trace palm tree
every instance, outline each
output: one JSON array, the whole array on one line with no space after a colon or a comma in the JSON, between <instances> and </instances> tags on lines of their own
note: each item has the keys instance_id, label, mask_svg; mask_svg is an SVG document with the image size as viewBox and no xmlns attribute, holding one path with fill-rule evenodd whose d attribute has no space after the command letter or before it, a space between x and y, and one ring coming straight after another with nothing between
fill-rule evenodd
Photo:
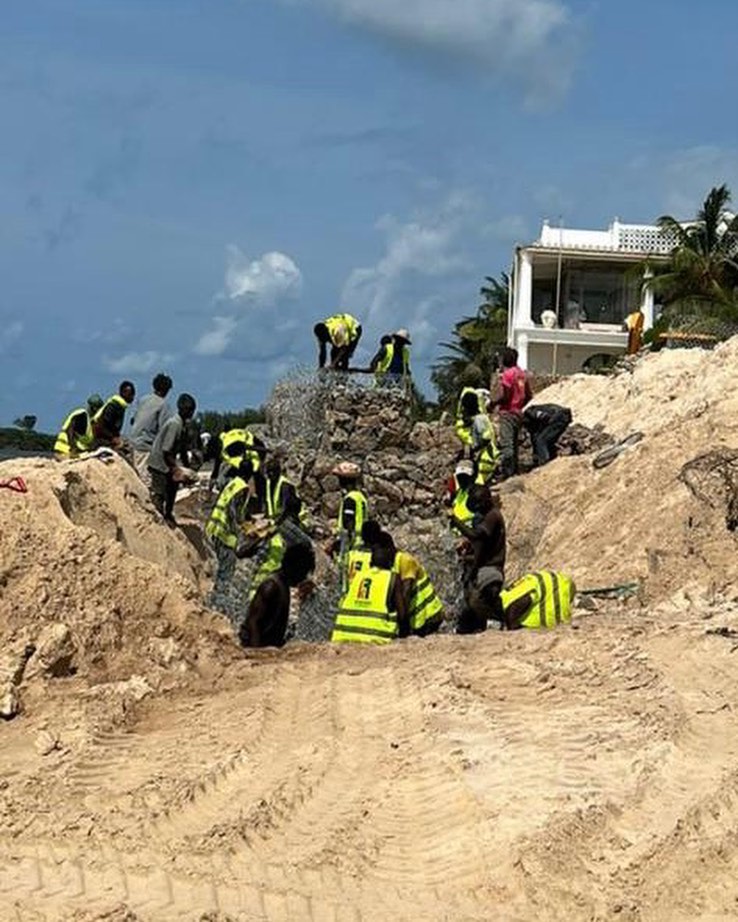
<instances>
[{"instance_id":1,"label":"palm tree","mask_svg":"<svg viewBox=\"0 0 738 922\"><path fill-rule=\"evenodd\" d=\"M488 382L497 363L497 352L506 344L508 305L510 282L508 274L503 271L498 279L488 276L479 291L483 299L473 316L465 316L454 325L451 342L440 344L447 352L432 367L431 380L438 394L438 401L441 406L449 407L455 403L460 386L478 377L484 382Z\"/></svg>"},{"instance_id":2,"label":"palm tree","mask_svg":"<svg viewBox=\"0 0 738 922\"><path fill-rule=\"evenodd\" d=\"M662 231L673 236L676 242L668 263L660 269L646 282L663 301L669 316L675 319L691 316L711 317L738 320L738 217L727 209L732 194L726 184L712 188L693 222L681 223L670 215L662 216L657 222Z\"/></svg>"}]
</instances>

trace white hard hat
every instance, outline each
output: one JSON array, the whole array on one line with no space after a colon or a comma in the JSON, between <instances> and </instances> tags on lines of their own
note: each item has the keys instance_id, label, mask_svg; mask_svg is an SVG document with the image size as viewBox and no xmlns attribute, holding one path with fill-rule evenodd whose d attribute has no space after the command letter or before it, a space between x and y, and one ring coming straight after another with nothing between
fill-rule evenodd
<instances>
[{"instance_id":1,"label":"white hard hat","mask_svg":"<svg viewBox=\"0 0 738 922\"><path fill-rule=\"evenodd\" d=\"M406 328L402 328L397 330L394 335L399 338L403 339L409 344L411 344L411 341L409 332Z\"/></svg>"},{"instance_id":2,"label":"white hard hat","mask_svg":"<svg viewBox=\"0 0 738 922\"><path fill-rule=\"evenodd\" d=\"M455 475L464 474L471 476L475 475L474 474L474 466L472 462L468 460L463 460L457 463L455 470Z\"/></svg>"}]
</instances>

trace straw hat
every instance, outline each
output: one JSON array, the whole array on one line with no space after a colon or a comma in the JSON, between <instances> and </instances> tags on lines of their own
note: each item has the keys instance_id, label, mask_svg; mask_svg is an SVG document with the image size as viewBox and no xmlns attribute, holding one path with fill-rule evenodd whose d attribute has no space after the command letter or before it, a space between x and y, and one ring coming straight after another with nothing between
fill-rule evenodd
<instances>
[{"instance_id":1,"label":"straw hat","mask_svg":"<svg viewBox=\"0 0 738 922\"><path fill-rule=\"evenodd\" d=\"M332 473L337 477L358 478L361 474L361 469L359 465L353 462L347 461L341 461L333 468Z\"/></svg>"}]
</instances>

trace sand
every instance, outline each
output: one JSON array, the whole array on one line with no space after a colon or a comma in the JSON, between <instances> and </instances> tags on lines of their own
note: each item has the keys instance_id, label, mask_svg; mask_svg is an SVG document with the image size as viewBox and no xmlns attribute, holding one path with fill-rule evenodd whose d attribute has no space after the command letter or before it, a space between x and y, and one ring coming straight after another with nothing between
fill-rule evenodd
<instances>
[{"instance_id":1,"label":"sand","mask_svg":"<svg viewBox=\"0 0 738 922\"><path fill-rule=\"evenodd\" d=\"M30 487L24 496L0 490L0 639L6 660L65 624L74 644L70 666L50 675L34 653L20 687L22 712L0 726L0 919L28 920L447 920L681 920L735 918L738 913L738 596L735 538L725 524L726 488L706 478L709 502L696 497L679 477L683 465L706 451L738 449L736 399L729 385L738 367L738 342L712 352L676 351L650 357L619 378L576 378L556 385L540 398L570 404L577 421L622 436L637 428L645 439L601 471L586 456L563 459L506 485L503 494L511 545L510 575L532 565L567 568L582 587L637 581L636 595L578 608L573 626L552 631L408 640L385 649L361 650L294 644L283 650L245 653L236 648L225 620L203 608L209 565L185 535L160 525L135 477L121 462L64 464L28 459L0 464L0 478L21 473Z\"/></svg>"}]
</instances>

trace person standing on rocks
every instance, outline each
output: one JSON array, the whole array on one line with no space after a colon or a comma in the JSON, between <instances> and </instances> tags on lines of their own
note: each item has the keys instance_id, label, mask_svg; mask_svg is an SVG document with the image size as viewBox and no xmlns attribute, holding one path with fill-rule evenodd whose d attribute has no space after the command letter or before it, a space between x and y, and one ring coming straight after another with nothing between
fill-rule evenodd
<instances>
[{"instance_id":1,"label":"person standing on rocks","mask_svg":"<svg viewBox=\"0 0 738 922\"><path fill-rule=\"evenodd\" d=\"M408 383L411 375L410 366L410 348L411 342L410 335L407 329L402 328L394 333L381 337L380 348L371 361L369 367L379 385L395 385Z\"/></svg>"},{"instance_id":2,"label":"person standing on rocks","mask_svg":"<svg viewBox=\"0 0 738 922\"><path fill-rule=\"evenodd\" d=\"M338 561L341 574L341 583L344 591L347 587L348 552L360 545L363 525L368 516L368 500L358 486L361 476L361 469L357 463L345 461L340 463L331 471L338 479L342 496L339 509L337 525L337 535L330 548L331 555L338 555Z\"/></svg>"},{"instance_id":3,"label":"person standing on rocks","mask_svg":"<svg viewBox=\"0 0 738 922\"><path fill-rule=\"evenodd\" d=\"M153 392L140 399L134 416L131 421L130 441L133 448L133 461L135 469L145 484L149 486L148 458L155 439L162 426L172 414L171 408L165 400L173 385L172 378L160 372L153 379L152 384Z\"/></svg>"},{"instance_id":4,"label":"person standing on rocks","mask_svg":"<svg viewBox=\"0 0 738 922\"><path fill-rule=\"evenodd\" d=\"M475 514L468 508L469 491L474 483L475 472L473 462L466 460L461 460L456 466L453 476L450 480L448 490L444 502L448 509L448 513L451 519L451 527L454 531L453 519L456 518L466 525L471 525Z\"/></svg>"},{"instance_id":5,"label":"person standing on rocks","mask_svg":"<svg viewBox=\"0 0 738 922\"><path fill-rule=\"evenodd\" d=\"M249 486L253 471L251 462L244 458L233 476L222 489L205 527L205 534L209 539L217 560L217 566L212 591L207 604L223 613L235 624L248 596L248 586L239 587L236 583L237 552L243 536L242 526L249 514L249 504L252 495Z\"/></svg>"},{"instance_id":6,"label":"person standing on rocks","mask_svg":"<svg viewBox=\"0 0 738 922\"><path fill-rule=\"evenodd\" d=\"M159 431L153 443L148 462L148 469L151 480L150 493L153 503L169 525L176 525L173 512L176 495L180 483L193 479L193 473L189 468L189 460L185 427L187 421L194 416L196 405L195 399L187 393L182 393L177 400L177 413L168 419Z\"/></svg>"},{"instance_id":7,"label":"person standing on rocks","mask_svg":"<svg viewBox=\"0 0 738 922\"><path fill-rule=\"evenodd\" d=\"M92 425L92 420L97 412L103 405L103 401L99 394L94 394L87 398L87 407L74 410L67 416L57 437L54 447L54 452L59 459L74 458L92 449L94 444L94 437Z\"/></svg>"},{"instance_id":8,"label":"person standing on rocks","mask_svg":"<svg viewBox=\"0 0 738 922\"><path fill-rule=\"evenodd\" d=\"M329 317L314 325L314 334L318 340L319 350L319 368L323 369L326 365L328 345L331 347L329 368L338 371L348 371L349 362L357 347L363 331L360 323L353 315L346 313L341 313Z\"/></svg>"},{"instance_id":9,"label":"person standing on rocks","mask_svg":"<svg viewBox=\"0 0 738 922\"><path fill-rule=\"evenodd\" d=\"M460 393L457 405L455 424L455 432L462 444L462 450L459 457L467 453L471 454L473 443L473 434L474 420L481 414L486 414L486 405L489 398L489 391L481 387L465 386Z\"/></svg>"},{"instance_id":10,"label":"person standing on rocks","mask_svg":"<svg viewBox=\"0 0 738 922\"><path fill-rule=\"evenodd\" d=\"M486 630L487 622L492 616L489 611L497 612L497 621L502 621L499 597L504 581L504 571L506 555L506 527L500 504L499 496L493 495L486 485L476 484L470 489L468 507L480 520L473 528L454 517L453 526L467 539L468 547L462 558L465 605L460 614L457 625L457 633L472 633Z\"/></svg>"},{"instance_id":11,"label":"person standing on rocks","mask_svg":"<svg viewBox=\"0 0 738 922\"><path fill-rule=\"evenodd\" d=\"M290 610L290 589L297 587L301 601L313 590L308 578L315 568L315 554L310 544L296 543L286 548L278 570L265 579L259 586L250 602L247 616L239 631L240 642L245 647L282 647L285 642Z\"/></svg>"},{"instance_id":12,"label":"person standing on rocks","mask_svg":"<svg viewBox=\"0 0 738 922\"><path fill-rule=\"evenodd\" d=\"M121 434L125 418L126 410L134 400L136 391L133 383L127 380L120 383L118 393L108 398L92 418L92 426L95 447L109 447L119 450L124 447Z\"/></svg>"},{"instance_id":13,"label":"person standing on rocks","mask_svg":"<svg viewBox=\"0 0 738 922\"><path fill-rule=\"evenodd\" d=\"M504 479L518 473L518 444L523 416L523 409L532 397L528 375L517 365L518 357L517 350L507 347L501 353L502 370L493 389L488 409L497 408L499 425L500 474Z\"/></svg>"}]
</instances>

